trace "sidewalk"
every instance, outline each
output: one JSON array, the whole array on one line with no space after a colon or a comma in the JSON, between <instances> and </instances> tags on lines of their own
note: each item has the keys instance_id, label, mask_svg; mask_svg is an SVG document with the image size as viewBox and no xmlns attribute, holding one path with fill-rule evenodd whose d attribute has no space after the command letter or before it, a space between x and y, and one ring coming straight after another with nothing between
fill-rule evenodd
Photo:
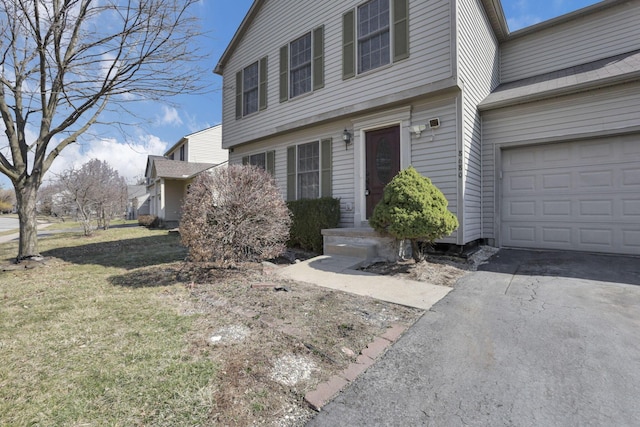
<instances>
[{"instance_id":1,"label":"sidewalk","mask_svg":"<svg viewBox=\"0 0 640 427\"><path fill-rule=\"evenodd\" d=\"M11 234L0 236L0 244L2 243L6 243L11 241L19 239L19 231L15 231L17 232ZM40 235L40 231L45 229L51 225L51 223L38 223L38 237L42 237ZM50 234L51 233L46 233L46 235Z\"/></svg>"},{"instance_id":2,"label":"sidewalk","mask_svg":"<svg viewBox=\"0 0 640 427\"><path fill-rule=\"evenodd\" d=\"M378 275L357 270L358 265L362 263L363 259L341 256L329 256L323 255L283 268L277 272L283 277L324 287L370 297L384 301L411 307L427 310L450 292L451 288L429 283Z\"/></svg>"}]
</instances>

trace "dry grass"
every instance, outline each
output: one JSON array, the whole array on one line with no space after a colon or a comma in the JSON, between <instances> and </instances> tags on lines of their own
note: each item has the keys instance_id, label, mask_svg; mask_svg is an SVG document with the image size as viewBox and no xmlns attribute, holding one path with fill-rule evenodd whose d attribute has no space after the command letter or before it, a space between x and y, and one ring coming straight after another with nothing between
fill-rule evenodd
<instances>
[{"instance_id":1,"label":"dry grass","mask_svg":"<svg viewBox=\"0 0 640 427\"><path fill-rule=\"evenodd\" d=\"M58 234L40 241L40 248L48 263L40 269L0 272L0 425L274 425L278 426L301 425L311 414L302 397L319 383L345 368L374 337L384 332L392 323L411 324L421 315L421 311L303 284L285 281L253 264L238 270L222 270L183 264L185 254L178 237L163 231L136 227L111 229L88 238L70 233ZM18 252L15 243L0 245L0 258L7 262Z\"/></svg>"}]
</instances>

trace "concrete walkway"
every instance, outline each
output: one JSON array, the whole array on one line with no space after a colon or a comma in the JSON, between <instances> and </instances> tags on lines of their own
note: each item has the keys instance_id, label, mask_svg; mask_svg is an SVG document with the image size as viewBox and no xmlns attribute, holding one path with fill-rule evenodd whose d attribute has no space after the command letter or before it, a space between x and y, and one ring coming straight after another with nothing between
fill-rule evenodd
<instances>
[{"instance_id":1,"label":"concrete walkway","mask_svg":"<svg viewBox=\"0 0 640 427\"><path fill-rule=\"evenodd\" d=\"M19 232L17 229L16 232L11 234L0 236L0 244L8 242L19 239ZM45 229L51 225L50 223L38 223L38 237L44 237L42 236L53 234L50 232L44 232L40 232Z\"/></svg>"},{"instance_id":2,"label":"concrete walkway","mask_svg":"<svg viewBox=\"0 0 640 427\"><path fill-rule=\"evenodd\" d=\"M379 275L356 270L363 261L362 259L342 256L329 256L323 255L281 269L277 272L283 277L324 287L370 297L384 301L411 307L427 310L449 293L451 288L427 283Z\"/></svg>"}]
</instances>

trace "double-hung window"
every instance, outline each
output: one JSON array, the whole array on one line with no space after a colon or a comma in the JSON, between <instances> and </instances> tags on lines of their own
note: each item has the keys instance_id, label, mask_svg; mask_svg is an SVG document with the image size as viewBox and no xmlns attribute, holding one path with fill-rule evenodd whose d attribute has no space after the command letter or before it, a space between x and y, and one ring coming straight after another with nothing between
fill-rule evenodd
<instances>
[{"instance_id":1,"label":"double-hung window","mask_svg":"<svg viewBox=\"0 0 640 427\"><path fill-rule=\"evenodd\" d=\"M342 63L343 79L351 78L358 74L365 73L383 66L409 57L409 0L370 0L356 8L348 11L343 15Z\"/></svg>"},{"instance_id":2,"label":"double-hung window","mask_svg":"<svg viewBox=\"0 0 640 427\"><path fill-rule=\"evenodd\" d=\"M319 141L303 144L297 146L297 197L300 199L311 199L319 197L320 183L319 175L320 169L320 164Z\"/></svg>"},{"instance_id":3,"label":"double-hung window","mask_svg":"<svg viewBox=\"0 0 640 427\"><path fill-rule=\"evenodd\" d=\"M259 111L267 108L267 58L265 57L258 61L244 68L236 74L236 100L235 107L236 119L253 114Z\"/></svg>"},{"instance_id":4,"label":"double-hung window","mask_svg":"<svg viewBox=\"0 0 640 427\"><path fill-rule=\"evenodd\" d=\"M242 87L243 99L242 103L243 107L243 116L245 116L258 111L258 79L259 73L258 62L255 63L247 67L243 70L243 83Z\"/></svg>"},{"instance_id":5,"label":"double-hung window","mask_svg":"<svg viewBox=\"0 0 640 427\"><path fill-rule=\"evenodd\" d=\"M262 152L242 157L242 164L256 166L265 170L273 176L275 175L275 151L269 151L265 152Z\"/></svg>"},{"instance_id":6,"label":"double-hung window","mask_svg":"<svg viewBox=\"0 0 640 427\"><path fill-rule=\"evenodd\" d=\"M332 197L332 174L331 170L332 160L332 140L329 138L288 147L287 152L287 200L312 199L322 197Z\"/></svg>"},{"instance_id":7,"label":"double-hung window","mask_svg":"<svg viewBox=\"0 0 640 427\"><path fill-rule=\"evenodd\" d=\"M390 23L389 0L372 0L358 7L358 72L362 73L390 63Z\"/></svg>"},{"instance_id":8,"label":"double-hung window","mask_svg":"<svg viewBox=\"0 0 640 427\"><path fill-rule=\"evenodd\" d=\"M290 97L292 98L311 91L312 75L311 76L312 62L311 32L290 43Z\"/></svg>"},{"instance_id":9,"label":"double-hung window","mask_svg":"<svg viewBox=\"0 0 640 427\"><path fill-rule=\"evenodd\" d=\"M324 88L324 27L320 26L280 48L280 77L279 88L280 102L285 102L300 95Z\"/></svg>"}]
</instances>

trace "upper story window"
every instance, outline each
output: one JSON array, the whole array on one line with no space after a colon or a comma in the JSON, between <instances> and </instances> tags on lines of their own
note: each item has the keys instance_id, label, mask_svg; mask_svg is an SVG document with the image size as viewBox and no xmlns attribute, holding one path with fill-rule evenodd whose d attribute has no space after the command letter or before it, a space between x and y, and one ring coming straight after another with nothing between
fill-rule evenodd
<instances>
[{"instance_id":1,"label":"upper story window","mask_svg":"<svg viewBox=\"0 0 640 427\"><path fill-rule=\"evenodd\" d=\"M267 58L265 57L246 67L236 74L236 106L235 104L236 119L252 114L267 108Z\"/></svg>"},{"instance_id":2,"label":"upper story window","mask_svg":"<svg viewBox=\"0 0 640 427\"><path fill-rule=\"evenodd\" d=\"M280 48L280 102L284 102L297 96L317 90L324 87L324 27L322 26L309 32Z\"/></svg>"},{"instance_id":3,"label":"upper story window","mask_svg":"<svg viewBox=\"0 0 640 427\"><path fill-rule=\"evenodd\" d=\"M185 150L185 146L184 144L180 146L179 159L181 161L185 161L186 159Z\"/></svg>"},{"instance_id":4,"label":"upper story window","mask_svg":"<svg viewBox=\"0 0 640 427\"><path fill-rule=\"evenodd\" d=\"M389 0L371 0L358 8L358 72L361 73L390 63L390 23Z\"/></svg>"},{"instance_id":5,"label":"upper story window","mask_svg":"<svg viewBox=\"0 0 640 427\"><path fill-rule=\"evenodd\" d=\"M258 78L259 74L258 69L258 62L255 63L247 67L243 70L243 84L242 88L243 94L243 116L245 116L258 111Z\"/></svg>"},{"instance_id":6,"label":"upper story window","mask_svg":"<svg viewBox=\"0 0 640 427\"><path fill-rule=\"evenodd\" d=\"M347 11L343 16L343 36L342 45L343 79L347 79L383 66L409 57L409 14L408 0L370 0L354 9Z\"/></svg>"},{"instance_id":7,"label":"upper story window","mask_svg":"<svg viewBox=\"0 0 640 427\"><path fill-rule=\"evenodd\" d=\"M292 98L311 91L311 84L312 80L311 71L312 57L311 32L290 43L290 97Z\"/></svg>"}]
</instances>

